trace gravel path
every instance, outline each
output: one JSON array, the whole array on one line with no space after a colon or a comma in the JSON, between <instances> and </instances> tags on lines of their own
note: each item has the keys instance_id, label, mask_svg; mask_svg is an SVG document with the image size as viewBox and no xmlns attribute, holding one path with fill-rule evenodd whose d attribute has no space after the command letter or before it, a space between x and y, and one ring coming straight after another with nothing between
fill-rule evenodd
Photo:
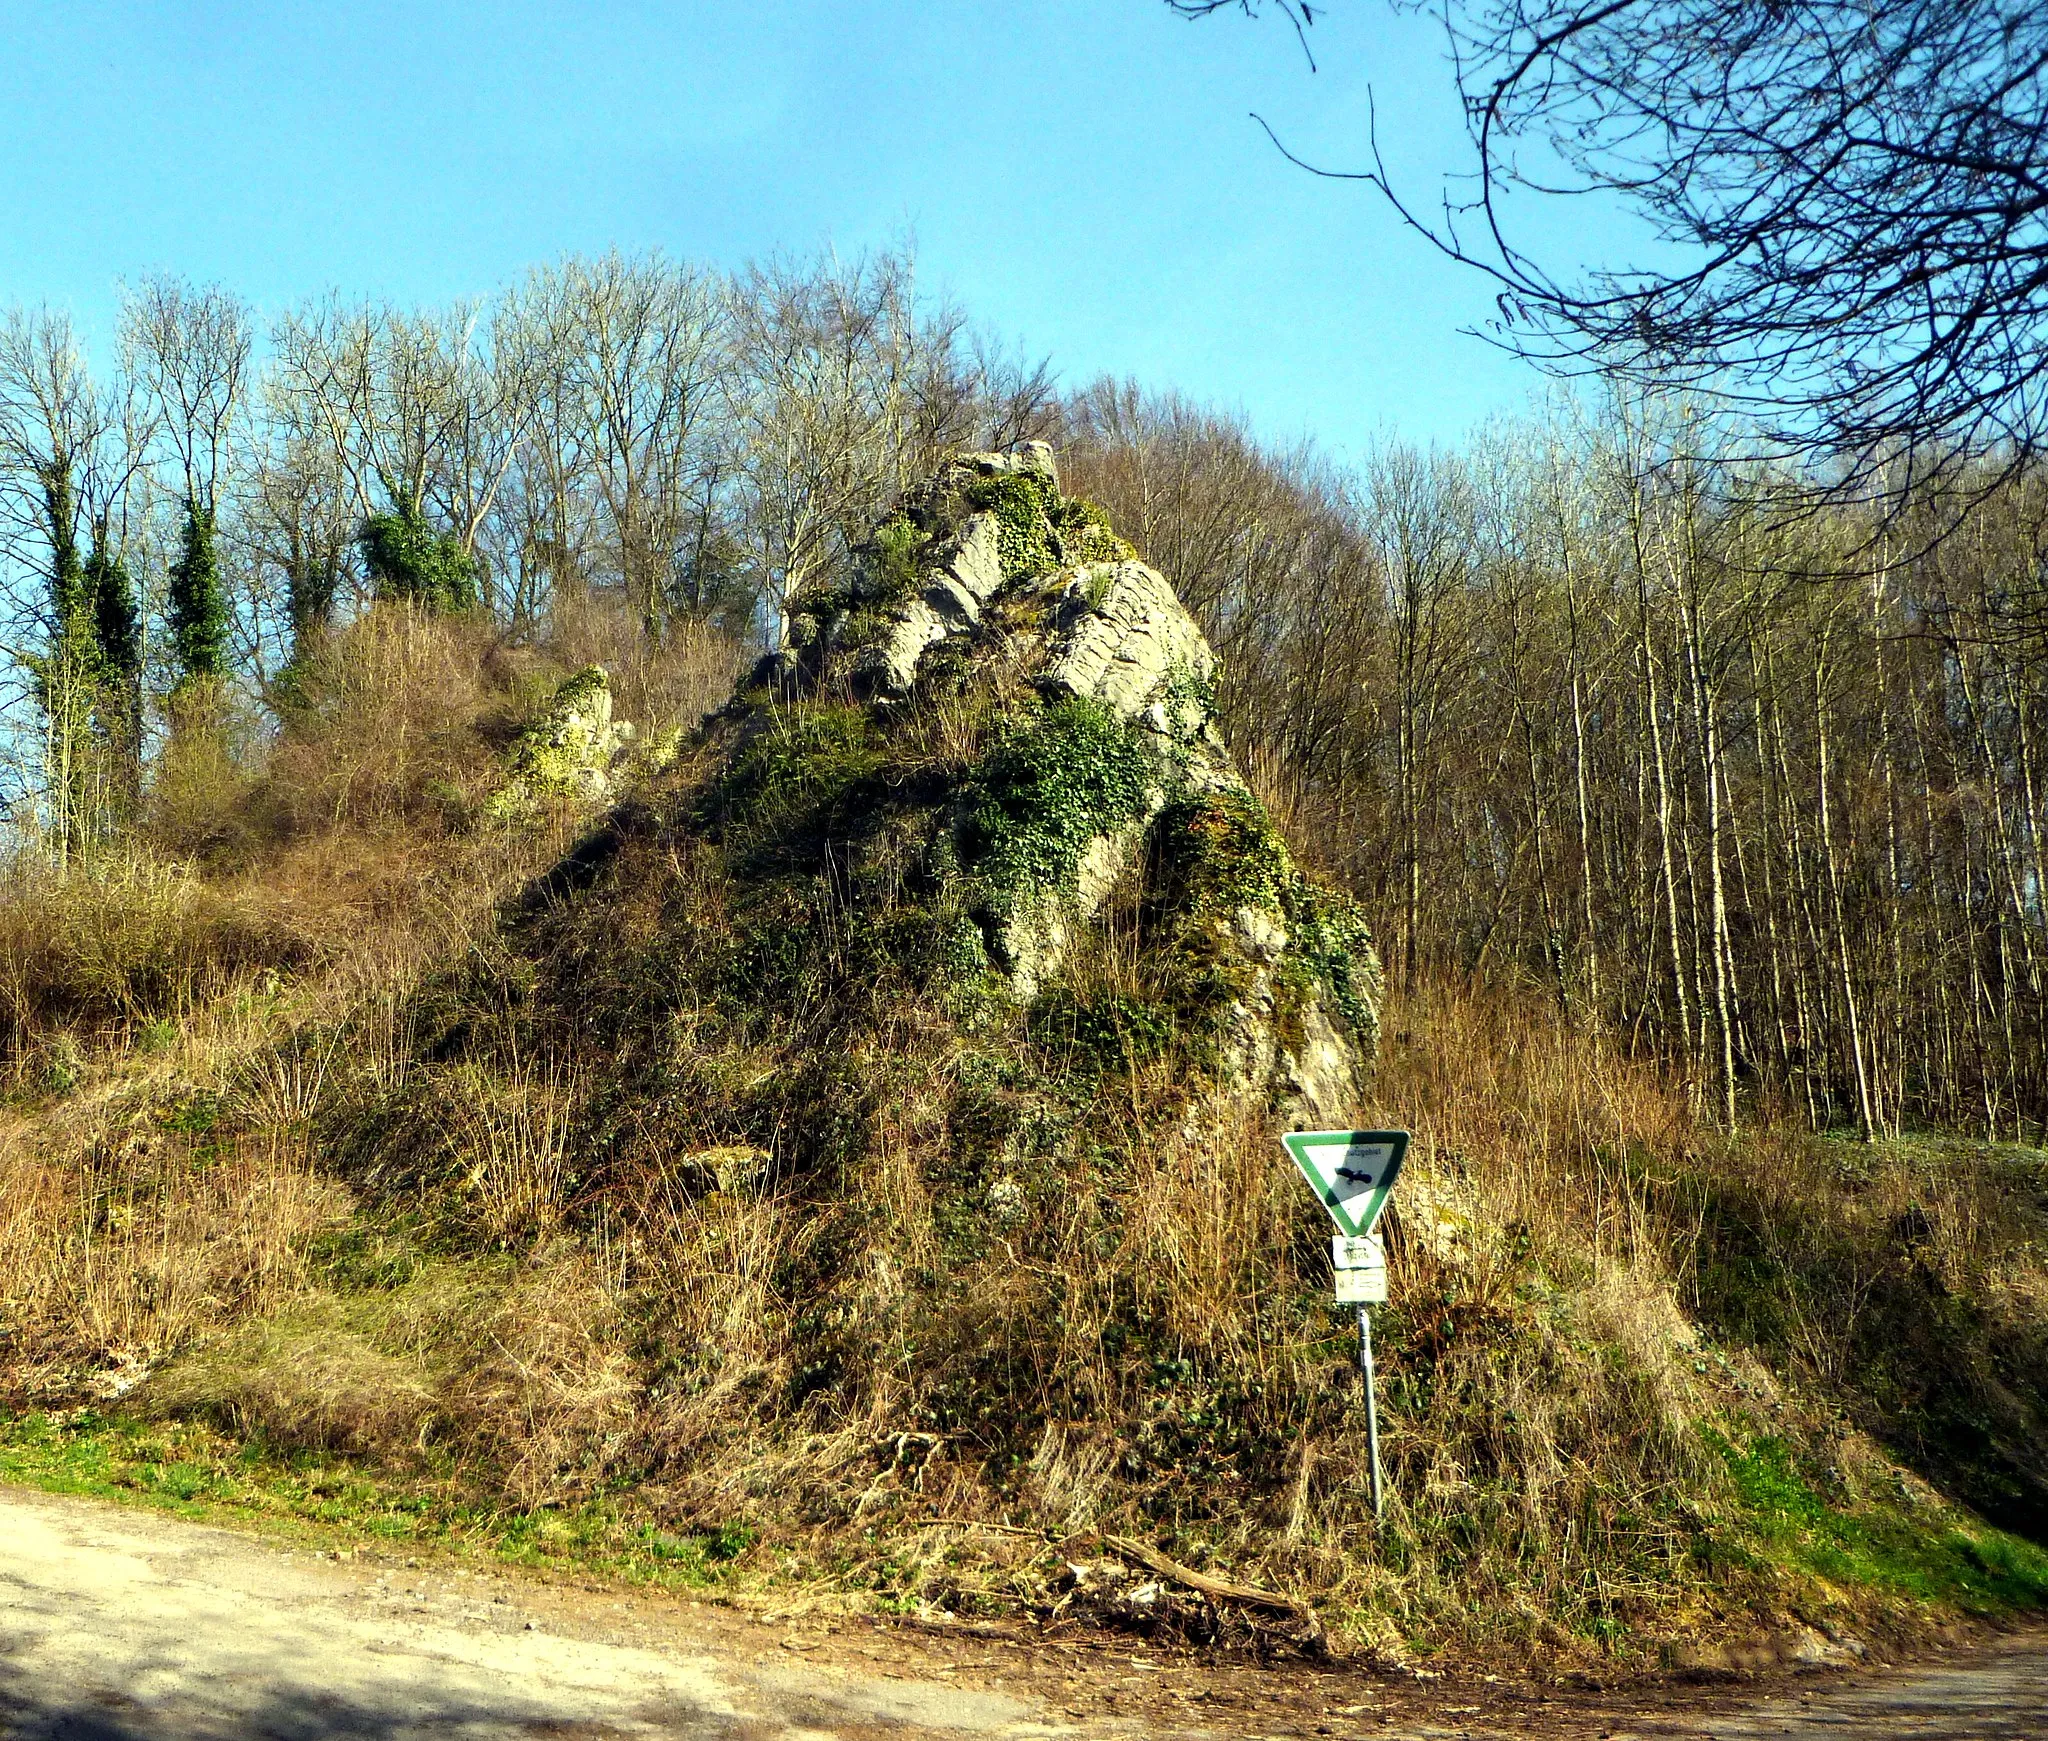
<instances>
[{"instance_id":1,"label":"gravel path","mask_svg":"<svg viewBox=\"0 0 2048 1741\"><path fill-rule=\"evenodd\" d=\"M1767 1690L1671 1688L1580 1696L1505 1681L1391 1682L1369 1676L1218 1666L1112 1641L1005 1643L874 1628L858 1622L769 1626L710 1606L506 1576L437 1559L351 1561L141 1511L11 1490L0 1491L0 1737L7 1741L434 1741L604 1737L841 1738L1128 1736L1467 1738L1477 1741L1755 1741L1856 1735L1859 1741L2048 1741L2048 1640L2029 1636L1920 1670L1784 1681Z\"/></svg>"},{"instance_id":2,"label":"gravel path","mask_svg":"<svg viewBox=\"0 0 2048 1741\"><path fill-rule=\"evenodd\" d=\"M934 1683L850 1676L832 1666L795 1662L750 1628L690 1627L687 1608L667 1637L650 1636L638 1609L518 1580L389 1562L354 1565L151 1514L10 1492L0 1493L0 1735L51 1741L244 1741L360 1737L368 1741L625 1736L766 1738L931 1733L1007 1737L1048 1733L1019 1700Z\"/></svg>"}]
</instances>

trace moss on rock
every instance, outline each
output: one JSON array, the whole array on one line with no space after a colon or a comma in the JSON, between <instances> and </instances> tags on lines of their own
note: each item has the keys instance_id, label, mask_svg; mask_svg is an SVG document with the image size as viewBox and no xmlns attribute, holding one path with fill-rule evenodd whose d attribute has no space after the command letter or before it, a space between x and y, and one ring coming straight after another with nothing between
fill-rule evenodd
<instances>
[{"instance_id":1,"label":"moss on rock","mask_svg":"<svg viewBox=\"0 0 2048 1741\"><path fill-rule=\"evenodd\" d=\"M877 528L870 553L868 594L877 601L901 597L912 589L918 581L920 552L929 540L909 516L899 511L892 515Z\"/></svg>"},{"instance_id":2,"label":"moss on rock","mask_svg":"<svg viewBox=\"0 0 2048 1741\"><path fill-rule=\"evenodd\" d=\"M529 816L549 800L599 803L612 794L615 773L634 732L629 722L614 722L608 673L594 664L570 675L558 687L541 715L519 735L507 756L503 781L485 803L485 813L497 821L515 821Z\"/></svg>"},{"instance_id":3,"label":"moss on rock","mask_svg":"<svg viewBox=\"0 0 2048 1741\"><path fill-rule=\"evenodd\" d=\"M976 479L966 490L966 499L974 506L992 513L998 522L1003 576L1007 582L1048 573L1059 564L1054 545L1055 516L1060 512L1061 502L1056 483L1033 472L1006 472Z\"/></svg>"},{"instance_id":4,"label":"moss on rock","mask_svg":"<svg viewBox=\"0 0 2048 1741\"><path fill-rule=\"evenodd\" d=\"M989 912L998 919L1008 919L1030 900L1072 895L1084 855L1095 840L1117 833L1146 816L1167 776L1159 757L1139 732L1095 702L1075 698L1037 706L1000 726L985 756L968 777L963 794L962 861L979 878Z\"/></svg>"},{"instance_id":5,"label":"moss on rock","mask_svg":"<svg viewBox=\"0 0 2048 1741\"><path fill-rule=\"evenodd\" d=\"M1243 925L1239 915L1251 910L1281 921L1288 953L1279 970L1283 1024L1312 986L1322 989L1368 1053L1376 1043L1383 982L1368 923L1356 903L1340 893L1321 887L1299 870L1265 808L1248 788L1231 786L1185 798L1162 816L1160 834L1188 916L1199 922Z\"/></svg>"},{"instance_id":6,"label":"moss on rock","mask_svg":"<svg viewBox=\"0 0 2048 1741\"><path fill-rule=\"evenodd\" d=\"M1137 553L1134 547L1116 533L1107 510L1085 497L1062 497L1052 516L1059 533L1064 557L1069 564L1110 563L1136 559Z\"/></svg>"}]
</instances>

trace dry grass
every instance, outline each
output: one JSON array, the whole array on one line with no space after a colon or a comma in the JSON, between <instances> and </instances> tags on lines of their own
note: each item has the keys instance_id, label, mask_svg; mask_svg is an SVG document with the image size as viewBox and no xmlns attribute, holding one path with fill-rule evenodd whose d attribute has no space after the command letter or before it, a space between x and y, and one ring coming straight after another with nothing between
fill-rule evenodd
<instances>
[{"instance_id":1,"label":"dry grass","mask_svg":"<svg viewBox=\"0 0 2048 1741\"><path fill-rule=\"evenodd\" d=\"M263 967L292 971L307 963L310 943L261 904L207 883L182 864L124 857L100 861L60 882L21 863L0 887L0 1054L17 1076L50 1066L47 1050L60 1035L76 1049L157 1021L178 1021L220 996L241 978Z\"/></svg>"},{"instance_id":2,"label":"dry grass","mask_svg":"<svg viewBox=\"0 0 2048 1741\"><path fill-rule=\"evenodd\" d=\"M333 1299L316 1299L264 1316L210 1344L142 1388L132 1402L153 1412L208 1418L243 1437L259 1436L282 1449L334 1450L395 1461L419 1452L435 1392L418 1359L407 1352L392 1353L353 1324Z\"/></svg>"},{"instance_id":3,"label":"dry grass","mask_svg":"<svg viewBox=\"0 0 2048 1741\"><path fill-rule=\"evenodd\" d=\"M43 1277L34 1299L9 1299L9 1322L44 1350L131 1375L164 1349L197 1346L134 1394L142 1407L202 1415L242 1434L487 1478L510 1504L559 1503L631 1476L654 1523L700 1529L742 1520L820 1555L881 1554L893 1592L970 1607L1047 1601L1046 1564L1010 1539L904 1527L926 1515L1145 1534L1210 1567L1316 1594L1366 1639L1481 1637L1570 1654L1586 1639L1710 1635L1808 1599L1759 1566L1737 1573L1698 1556L1733 1502L1703 1428L1815 1438L1854 1481L1884 1484L1885 1459L1827 1412L1826 1374L1856 1373L1850 1325L1809 1349L1820 1301L1761 1352L1713 1323L1700 1192L1770 1186L1781 1221L1841 1220L1809 1144L1766 1135L1746 1161L1685 1123L1680 1095L1534 1009L1446 990L1394 1013L1379 1109L1414 1123L1418 1160L1394 1240L1396 1302L1380 1325L1387 1454L1396 1499L1385 1527L1370 1523L1346 1323L1318 1302L1320 1233L1254 1108L1221 1099L1121 1157L1109 1244L1097 1178L964 1248L932 1168L955 1064L895 1040L872 1139L827 1208L760 1185L761 1152L739 1143L685 1150L570 1216L568 1081L552 1066L469 1087L480 1114L441 1133L468 1167L452 1222L505 1255L428 1259L401 1227L381 1234L287 1145L239 1148L203 1173L160 1165L113 1190L98 1230L52 1246L50 1220L80 1216L77 1179L9 1157L8 1273ZM1991 1230L2014 1225L1998 1191L1954 1167L1939 1191L1916 1191L1946 1286L2028 1274ZM261 1078L244 1105L288 1132L321 1097L306 1078ZM1904 1191L1905 1162L1869 1155L1873 1187L1851 1217L1882 1224ZM1160 1084L1139 1069L1113 1085L1141 1127Z\"/></svg>"},{"instance_id":4,"label":"dry grass","mask_svg":"<svg viewBox=\"0 0 2048 1741\"><path fill-rule=\"evenodd\" d=\"M1726 1445L1782 1440L1840 1506L1899 1489L1892 1459L1994 1515L2033 1527L2045 1359L2040 1160L1937 1145L1875 1151L1769 1130L1732 1144L1693 1126L1681 1091L1534 999L1449 984L1389 1009L1371 1116L1417 1132L1393 1234L1395 1302L1379 1320L1391 1512L1371 1518L1350 1321L1327 1304L1327 1232L1256 1106L1213 1090L1135 889L1107 906L1044 1020L914 971L917 879L906 828L814 875L784 835L705 837L698 755L641 798L598 856L512 910L500 901L571 839L573 816L515 838L469 827L497 743L561 668L605 653L620 624L596 605L566 611L546 657L402 614L374 617L302 674L302 711L260 769L189 786L146 855L90 884L19 888L0 908L16 1093L0 1129L0 1377L16 1397L132 1389L130 1406L206 1416L238 1434L436 1472L510 1506L554 1505L603 1489L655 1527L749 1527L895 1601L1045 1608L1054 1564L1031 1541L927 1520L1141 1536L1196 1564L1311 1594L1364 1638L1505 1639L1556 1652L1748 1627L1813 1589L1753 1552ZM620 668L621 707L701 709L730 666L708 638ZM964 706L912 722L901 745L906 783L971 762L987 712ZM47 1070L56 1037L74 1037L63 1086Z\"/></svg>"},{"instance_id":5,"label":"dry grass","mask_svg":"<svg viewBox=\"0 0 2048 1741\"><path fill-rule=\"evenodd\" d=\"M445 1112L447 1141L467 1162L458 1187L470 1204L474 1229L484 1241L497 1244L549 1234L560 1228L569 1174L568 1150L576 1097L573 1083L552 1064L533 1065L519 1059L505 1077L466 1086L457 1078Z\"/></svg>"},{"instance_id":6,"label":"dry grass","mask_svg":"<svg viewBox=\"0 0 2048 1741\"><path fill-rule=\"evenodd\" d=\"M556 1250L523 1262L425 1262L391 1285L351 1291L306 1290L281 1309L249 1320L143 1384L133 1401L154 1411L194 1415L283 1447L352 1452L400 1465L490 1467L514 1504L559 1501L604 1480L636 1398L629 1363L617 1343L618 1305L586 1254Z\"/></svg>"},{"instance_id":7,"label":"dry grass","mask_svg":"<svg viewBox=\"0 0 2048 1741\"><path fill-rule=\"evenodd\" d=\"M660 642L650 640L622 598L559 587L553 596L550 617L539 646L552 663L568 671L601 664L610 676L616 715L645 728L674 724L692 728L702 715L724 702L751 656L711 626L688 619L672 620Z\"/></svg>"},{"instance_id":8,"label":"dry grass","mask_svg":"<svg viewBox=\"0 0 2048 1741\"><path fill-rule=\"evenodd\" d=\"M0 1348L14 1388L31 1394L70 1389L87 1370L101 1386L121 1385L216 1324L265 1313L307 1285L307 1250L315 1235L347 1221L348 1193L310 1166L302 1146L252 1141L211 1150L180 1131L137 1121L107 1131L81 1155L52 1154L48 1126L14 1119L0 1135Z\"/></svg>"},{"instance_id":9,"label":"dry grass","mask_svg":"<svg viewBox=\"0 0 2048 1741\"><path fill-rule=\"evenodd\" d=\"M122 1386L198 1339L281 1311L321 1325L319 1240L353 1223L356 1199L329 1168L315 1168L316 1123L340 1095L394 1093L415 1076L411 1005L420 976L490 932L496 900L558 853L573 815L514 840L467 824L494 775L496 749L609 619L593 606L562 647L509 648L475 625L381 608L340 633L295 673L285 732L267 747L229 721L187 735L166 759L144 825L127 848L61 880L30 855L14 861L0 890L0 1066L13 1090L0 1122L0 1376L16 1395ZM543 1065L525 1095L460 1102L458 1140L481 1157L477 1213L492 1238L543 1232L560 1216L560 1126L547 1124L557 1085ZM347 1342L319 1355L311 1332L281 1341L264 1331L243 1370L271 1401L236 1403L237 1420L303 1415L290 1395L346 1391ZM633 662L630 695L698 712L724 692L732 655L701 634ZM332 1434L336 1443L387 1443L382 1425ZM497 1338L517 1361L520 1338Z\"/></svg>"}]
</instances>

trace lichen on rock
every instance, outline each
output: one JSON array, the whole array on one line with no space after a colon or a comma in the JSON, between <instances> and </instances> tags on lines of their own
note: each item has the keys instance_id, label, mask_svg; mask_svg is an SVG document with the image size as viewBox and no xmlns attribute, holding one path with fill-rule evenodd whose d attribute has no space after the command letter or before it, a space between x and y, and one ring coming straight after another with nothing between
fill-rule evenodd
<instances>
[{"instance_id":1,"label":"lichen on rock","mask_svg":"<svg viewBox=\"0 0 2048 1741\"><path fill-rule=\"evenodd\" d=\"M613 796L636 733L632 723L614 720L609 676L602 666L592 665L572 674L559 685L546 708L516 739L506 757L504 779L484 804L485 813L498 821L516 821L531 815L551 800L566 800L596 807ZM651 746L656 757L674 755L674 733Z\"/></svg>"},{"instance_id":2,"label":"lichen on rock","mask_svg":"<svg viewBox=\"0 0 2048 1741\"><path fill-rule=\"evenodd\" d=\"M1217 723L1218 660L1165 577L1141 561L1095 505L1062 496L1050 448L1031 442L1009 452L962 455L905 497L878 530L850 580L794 599L784 645L761 664L732 718L759 711L741 733L782 729L762 722L839 695L906 735L937 712L979 711L979 755L952 770L928 813L923 872L943 906L979 928L980 951L1015 1001L1027 1006L1048 987L1113 890L1135 878L1164 879L1149 898L1153 938L1198 966L1216 1068L1230 1083L1259 1086L1294 1113L1333 1120L1350 1115L1375 1043L1381 979L1367 930L1354 905L1303 877L1226 751Z\"/></svg>"}]
</instances>

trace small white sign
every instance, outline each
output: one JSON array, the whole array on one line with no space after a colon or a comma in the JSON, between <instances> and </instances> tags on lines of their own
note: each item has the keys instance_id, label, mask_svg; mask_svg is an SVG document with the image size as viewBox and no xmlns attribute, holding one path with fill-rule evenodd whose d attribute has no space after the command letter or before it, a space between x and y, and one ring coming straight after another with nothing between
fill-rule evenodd
<instances>
[{"instance_id":1,"label":"small white sign","mask_svg":"<svg viewBox=\"0 0 2048 1741\"><path fill-rule=\"evenodd\" d=\"M1370 1268L1348 1268L1335 1270L1335 1299L1337 1304L1385 1304L1389 1298L1387 1270L1382 1266Z\"/></svg>"},{"instance_id":2,"label":"small white sign","mask_svg":"<svg viewBox=\"0 0 2048 1741\"><path fill-rule=\"evenodd\" d=\"M1360 1237L1333 1235L1331 1240L1333 1267L1337 1270L1384 1269L1386 1261L1383 1238L1377 1232Z\"/></svg>"}]
</instances>

